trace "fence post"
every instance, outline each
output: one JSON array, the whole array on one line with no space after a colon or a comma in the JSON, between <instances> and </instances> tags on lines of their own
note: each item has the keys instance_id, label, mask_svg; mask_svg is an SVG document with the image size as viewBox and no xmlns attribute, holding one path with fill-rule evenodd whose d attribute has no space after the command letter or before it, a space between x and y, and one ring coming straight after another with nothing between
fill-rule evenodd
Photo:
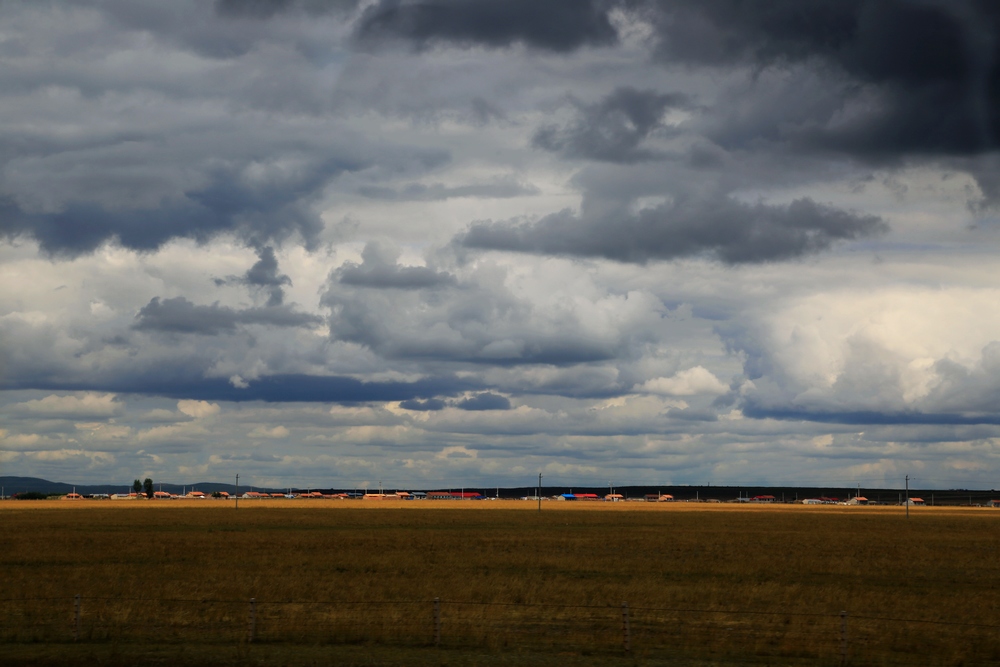
<instances>
[{"instance_id":1,"label":"fence post","mask_svg":"<svg viewBox=\"0 0 1000 667\"><path fill-rule=\"evenodd\" d=\"M621 606L622 613L623 644L625 653L629 653L631 648L630 635L629 610L627 602L623 602Z\"/></svg>"},{"instance_id":2,"label":"fence post","mask_svg":"<svg viewBox=\"0 0 1000 667\"><path fill-rule=\"evenodd\" d=\"M841 666L846 667L848 658L847 620L847 611L840 611L841 627Z\"/></svg>"},{"instance_id":3,"label":"fence post","mask_svg":"<svg viewBox=\"0 0 1000 667\"><path fill-rule=\"evenodd\" d=\"M248 643L252 643L254 640L256 620L256 603L255 598L250 598L250 606L248 624L248 630L247 639Z\"/></svg>"},{"instance_id":4,"label":"fence post","mask_svg":"<svg viewBox=\"0 0 1000 667\"><path fill-rule=\"evenodd\" d=\"M440 604L440 597L434 597L434 612L433 616L434 626L434 645L439 647L441 638L441 627Z\"/></svg>"},{"instance_id":5,"label":"fence post","mask_svg":"<svg viewBox=\"0 0 1000 667\"><path fill-rule=\"evenodd\" d=\"M73 641L75 642L79 640L81 625L81 597L78 593L74 598L74 614L73 637Z\"/></svg>"}]
</instances>

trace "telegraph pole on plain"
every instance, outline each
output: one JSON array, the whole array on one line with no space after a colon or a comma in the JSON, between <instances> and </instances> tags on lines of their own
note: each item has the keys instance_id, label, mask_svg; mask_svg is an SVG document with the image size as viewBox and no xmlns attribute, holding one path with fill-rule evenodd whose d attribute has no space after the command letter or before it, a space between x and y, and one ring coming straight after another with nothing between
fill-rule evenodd
<instances>
[{"instance_id":1,"label":"telegraph pole on plain","mask_svg":"<svg viewBox=\"0 0 1000 667\"><path fill-rule=\"evenodd\" d=\"M541 494L540 496L541 489L541 485L542 475L543 474L539 473L538 478L538 488L536 494L537 496L538 510L539 514L541 510Z\"/></svg>"},{"instance_id":2,"label":"telegraph pole on plain","mask_svg":"<svg viewBox=\"0 0 1000 667\"><path fill-rule=\"evenodd\" d=\"M236 474L235 498L236 503L234 508L238 510L239 490L239 474Z\"/></svg>"},{"instance_id":3,"label":"telegraph pole on plain","mask_svg":"<svg viewBox=\"0 0 1000 667\"><path fill-rule=\"evenodd\" d=\"M906 518L908 519L909 515L909 511L910 499L908 491L908 475L906 475L905 480L905 493L906 499L905 497Z\"/></svg>"}]
</instances>

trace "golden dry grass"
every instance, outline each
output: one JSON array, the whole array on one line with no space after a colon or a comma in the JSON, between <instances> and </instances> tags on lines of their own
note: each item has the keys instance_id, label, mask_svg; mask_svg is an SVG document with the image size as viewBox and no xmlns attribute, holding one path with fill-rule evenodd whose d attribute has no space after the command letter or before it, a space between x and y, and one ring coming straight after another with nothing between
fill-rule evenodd
<instances>
[{"instance_id":1,"label":"golden dry grass","mask_svg":"<svg viewBox=\"0 0 1000 667\"><path fill-rule=\"evenodd\" d=\"M847 609L851 664L910 664L916 655L925 664L992 664L1000 659L1000 628L988 628L1000 607L1000 575L993 559L1000 544L1000 511L917 507L906 521L900 508L545 502L541 513L526 501L475 502L277 501L217 502L0 502L6 544L0 552L0 598L7 600L0 635L9 649L35 639L48 646L71 638L72 596L83 595L83 643L92 650L141 642L208 650L217 644L234 647L246 638L249 598L258 599L257 639L272 651L285 646L287 656L318 641L422 659L405 651L431 651L433 598L442 598L442 642L457 665L473 656L521 655L521 664L557 664L564 653L597 661L622 654L621 602L629 602L634 660L655 664L679 660L728 664L840 664L840 611ZM929 621L920 623L879 620L885 617ZM81 646L65 644L66 656ZM245 652L235 662L254 662Z\"/></svg>"}]
</instances>

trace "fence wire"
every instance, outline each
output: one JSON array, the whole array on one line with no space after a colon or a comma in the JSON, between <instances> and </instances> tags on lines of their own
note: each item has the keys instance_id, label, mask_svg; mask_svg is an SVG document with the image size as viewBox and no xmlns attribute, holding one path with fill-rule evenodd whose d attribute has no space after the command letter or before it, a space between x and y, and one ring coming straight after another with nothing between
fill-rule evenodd
<instances>
[{"instance_id":1,"label":"fence wire","mask_svg":"<svg viewBox=\"0 0 1000 667\"><path fill-rule=\"evenodd\" d=\"M367 601L320 601L114 598L80 597L0 599L0 644L44 643L152 643L161 645L244 644L330 645L348 644L539 652L591 655L632 655L636 657L743 664L862 665L1000 665L1000 624L955 622L944 619L911 619L835 613L786 613L778 611L629 607L626 603L599 605L497 603L441 600Z\"/></svg>"}]
</instances>

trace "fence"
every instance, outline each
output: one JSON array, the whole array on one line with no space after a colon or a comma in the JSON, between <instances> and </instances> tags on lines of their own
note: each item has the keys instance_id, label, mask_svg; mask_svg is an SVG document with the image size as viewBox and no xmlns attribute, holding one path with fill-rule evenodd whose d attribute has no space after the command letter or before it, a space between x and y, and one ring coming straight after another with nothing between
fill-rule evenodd
<instances>
[{"instance_id":1,"label":"fence","mask_svg":"<svg viewBox=\"0 0 1000 667\"><path fill-rule=\"evenodd\" d=\"M839 613L792 613L765 611L631 607L627 603L598 605L497 603L432 599L419 601L306 601L114 598L77 596L70 598L0 599L0 644L47 643L149 643L195 647L199 644L351 644L544 653L631 656L648 659L742 664L863 665L971 665L1000 663L1000 625Z\"/></svg>"}]
</instances>

